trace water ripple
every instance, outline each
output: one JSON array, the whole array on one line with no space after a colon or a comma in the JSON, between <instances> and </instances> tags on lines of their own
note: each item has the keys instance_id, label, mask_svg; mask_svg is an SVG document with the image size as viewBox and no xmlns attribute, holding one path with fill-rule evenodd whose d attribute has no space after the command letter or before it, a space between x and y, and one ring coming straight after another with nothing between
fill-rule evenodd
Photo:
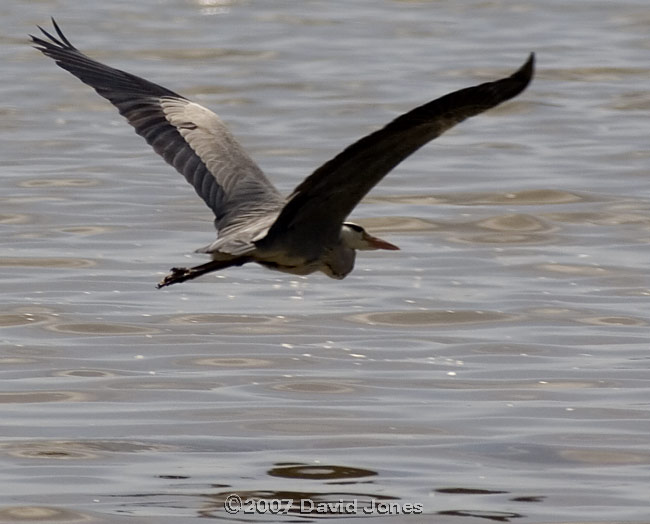
<instances>
[{"instance_id":1,"label":"water ripple","mask_svg":"<svg viewBox=\"0 0 650 524\"><path fill-rule=\"evenodd\" d=\"M516 319L515 315L492 311L471 311L456 310L452 311L399 311L364 313L349 316L345 319L358 323L373 325L400 326L427 326L482 323L495 323L510 322Z\"/></svg>"}]
</instances>

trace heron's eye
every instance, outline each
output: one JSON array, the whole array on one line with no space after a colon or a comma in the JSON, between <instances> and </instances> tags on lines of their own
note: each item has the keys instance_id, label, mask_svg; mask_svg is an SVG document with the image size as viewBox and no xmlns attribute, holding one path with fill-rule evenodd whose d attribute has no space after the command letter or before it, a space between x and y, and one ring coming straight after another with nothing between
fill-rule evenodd
<instances>
[{"instance_id":1,"label":"heron's eye","mask_svg":"<svg viewBox=\"0 0 650 524\"><path fill-rule=\"evenodd\" d=\"M346 221L345 225L351 229L359 233L363 233L365 229L357 224L351 223L347 223Z\"/></svg>"}]
</instances>

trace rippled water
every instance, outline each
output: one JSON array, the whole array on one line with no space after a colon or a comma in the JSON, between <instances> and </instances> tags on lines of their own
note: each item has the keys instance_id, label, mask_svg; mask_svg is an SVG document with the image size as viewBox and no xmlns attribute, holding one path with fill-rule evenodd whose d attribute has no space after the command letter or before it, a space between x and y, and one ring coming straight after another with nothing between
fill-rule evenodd
<instances>
[{"instance_id":1,"label":"rippled water","mask_svg":"<svg viewBox=\"0 0 650 524\"><path fill-rule=\"evenodd\" d=\"M649 522L650 432L648 334L650 211L648 62L650 18L647 2L332 1L316 2L193 0L10 2L4 6L2 39L0 224L2 228L0 335L1 479L0 522L186 523L199 519L280 522L336 521L583 523ZM157 292L154 285L171 266L203 263L193 251L213 239L210 213L181 178L155 156L105 101L28 46L26 34L47 23L54 14L73 43L92 56L165 85L219 112L268 174L285 191L350 142L414 106L452 90L509 74L536 50L539 73L530 88L518 99L458 127L402 164L355 211L356 218L403 250L360 254L355 272L341 283L320 275L298 278L247 265ZM233 493L245 500L356 503L356 513L305 513L228 515L223 504ZM421 514L383 517L378 505L421 505Z\"/></svg>"}]
</instances>

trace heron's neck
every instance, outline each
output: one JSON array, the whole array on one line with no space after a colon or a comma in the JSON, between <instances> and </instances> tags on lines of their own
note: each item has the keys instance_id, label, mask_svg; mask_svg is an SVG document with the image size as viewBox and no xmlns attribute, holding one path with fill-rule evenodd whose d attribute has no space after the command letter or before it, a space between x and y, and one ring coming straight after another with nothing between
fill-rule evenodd
<instances>
[{"instance_id":1,"label":"heron's neck","mask_svg":"<svg viewBox=\"0 0 650 524\"><path fill-rule=\"evenodd\" d=\"M344 223L341 229L341 243L345 246L349 248L354 250L363 248L363 245L361 243L361 236L359 232L355 229Z\"/></svg>"}]
</instances>

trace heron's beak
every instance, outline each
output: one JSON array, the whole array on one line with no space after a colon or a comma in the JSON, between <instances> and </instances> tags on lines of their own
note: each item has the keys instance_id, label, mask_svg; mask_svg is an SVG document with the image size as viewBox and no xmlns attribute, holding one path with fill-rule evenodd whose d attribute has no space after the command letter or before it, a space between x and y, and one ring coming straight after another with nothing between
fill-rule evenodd
<instances>
[{"instance_id":1,"label":"heron's beak","mask_svg":"<svg viewBox=\"0 0 650 524\"><path fill-rule=\"evenodd\" d=\"M399 250L399 247L384 240L365 233L364 239L369 245L373 249L395 250Z\"/></svg>"}]
</instances>

